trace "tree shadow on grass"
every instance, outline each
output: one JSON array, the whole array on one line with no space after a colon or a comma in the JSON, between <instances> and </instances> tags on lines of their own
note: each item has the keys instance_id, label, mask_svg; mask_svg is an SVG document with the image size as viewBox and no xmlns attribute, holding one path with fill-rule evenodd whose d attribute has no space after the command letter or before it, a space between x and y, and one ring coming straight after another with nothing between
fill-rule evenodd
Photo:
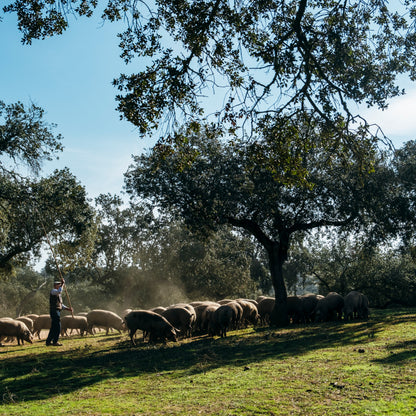
<instances>
[{"instance_id":1,"label":"tree shadow on grass","mask_svg":"<svg viewBox=\"0 0 416 416\"><path fill-rule=\"evenodd\" d=\"M416 361L416 340L410 340L396 343L388 347L390 354L384 358L380 359L374 360L374 362L382 365L402 365L408 362L412 361Z\"/></svg>"},{"instance_id":2,"label":"tree shadow on grass","mask_svg":"<svg viewBox=\"0 0 416 416\"><path fill-rule=\"evenodd\" d=\"M118 338L112 347L104 346L99 350L100 343L88 344L87 338L85 346L63 351L55 350L38 353L30 353L22 357L10 357L0 362L0 394L12 392L15 402L47 399L58 394L67 394L107 379L135 377L139 375L163 372L173 373L180 372L180 376L196 374L227 365L244 366L270 359L283 359L303 354L317 349L359 344L368 340L370 334L375 334L384 327L381 323L370 321L349 324L335 323L286 328L281 330L266 328L259 328L248 334L230 332L226 339L202 337L176 344L158 345L140 344L133 348L129 342Z\"/></svg>"}]
</instances>

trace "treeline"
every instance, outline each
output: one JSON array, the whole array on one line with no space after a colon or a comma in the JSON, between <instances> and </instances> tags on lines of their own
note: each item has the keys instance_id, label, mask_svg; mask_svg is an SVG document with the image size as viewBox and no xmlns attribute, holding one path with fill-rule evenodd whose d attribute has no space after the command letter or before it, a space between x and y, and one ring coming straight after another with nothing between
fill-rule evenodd
<instances>
[{"instance_id":1,"label":"treeline","mask_svg":"<svg viewBox=\"0 0 416 416\"><path fill-rule=\"evenodd\" d=\"M130 224L120 222L120 218L133 218L132 207L124 208L119 206L112 211L119 222L117 227L110 227L111 218L97 226L98 236L93 255L88 265L64 272L72 303L76 312L87 311L96 308L107 308L119 312L126 308L148 308L185 301L245 297L256 297L260 294L273 295L273 290L264 255L260 247L250 238L223 228L208 239L197 238L180 222L164 223L153 218L150 227L141 229L143 239L127 242L123 237ZM416 306L416 265L412 250L366 247L363 243L332 234L326 245L321 242L326 240L317 235L297 243L285 265L286 282L289 294L300 294L310 292L325 294L334 291L344 295L351 290L358 290L368 295L371 307ZM0 316L10 316L30 313L45 313L48 309L48 295L52 281L59 276L53 260L49 259L44 270L40 274L29 267L17 268L11 276L0 281ZM113 203L121 200L111 197Z\"/></svg>"},{"instance_id":2,"label":"treeline","mask_svg":"<svg viewBox=\"0 0 416 416\"><path fill-rule=\"evenodd\" d=\"M214 127L196 131L186 129L169 144L157 144L148 154L138 155L126 173L126 189L131 198L127 201L116 195L102 194L91 204L85 189L68 169L53 172L50 176L33 179L21 176L14 168L16 159L38 171L41 162L60 150L60 137L52 134L39 108L0 103L0 132L5 140L0 155L10 161L9 166L0 159L0 311L4 316L47 311L47 295L52 280L60 277L57 264L71 287L74 309L81 310L102 307L119 310L129 307L149 307L189 300L253 297L262 294L276 295L274 322L285 316L287 295L310 290L324 295L332 290L344 295L351 290L359 290L368 296L371 306L415 305L415 283L416 181L416 141L409 141L400 149L379 150L370 140L362 140L362 148L335 153L327 141L324 125L311 129L306 114L290 124L275 120L257 139L255 144L223 140ZM41 275L29 267L46 251L56 253L47 262ZM289 149L297 155L293 165L287 167L279 162ZM276 146L277 132L283 137L282 146ZM292 141L294 132L299 140ZM29 141L35 135L35 144Z\"/></svg>"},{"instance_id":3,"label":"treeline","mask_svg":"<svg viewBox=\"0 0 416 416\"><path fill-rule=\"evenodd\" d=\"M2 204L0 212L2 223L0 287L0 315L5 316L16 316L27 313L45 313L48 309L48 294L52 281L60 277L56 263L66 278L75 310L80 311L96 308L109 308L118 312L129 307L150 308L162 304L205 299L217 300L223 298L256 297L261 294L274 295L267 254L261 244L249 233L223 225L208 233L205 229L193 231L172 213L159 211L149 204L132 200L128 204L118 195L100 195L93 205L87 200L85 190L68 170L54 172L50 177L31 182L15 180L4 172L0 184L5 192L1 193ZM297 234L291 245L288 258L283 268L288 295L310 292L325 294L332 291L345 295L351 290L358 290L368 295L371 307L384 307L392 305L416 306L416 255L411 234L407 239L397 238L388 246L382 239L372 241L365 229L349 231L327 228L305 234ZM43 252L51 253L51 247L56 257L50 255L41 273L34 271L33 266ZM46 244L46 234L51 245Z\"/></svg>"}]
</instances>

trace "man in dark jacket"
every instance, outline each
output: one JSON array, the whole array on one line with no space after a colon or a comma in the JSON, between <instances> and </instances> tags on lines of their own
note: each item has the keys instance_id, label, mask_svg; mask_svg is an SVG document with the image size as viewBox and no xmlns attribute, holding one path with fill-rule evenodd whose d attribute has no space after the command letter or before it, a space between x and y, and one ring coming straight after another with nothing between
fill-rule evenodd
<instances>
[{"instance_id":1,"label":"man in dark jacket","mask_svg":"<svg viewBox=\"0 0 416 416\"><path fill-rule=\"evenodd\" d=\"M58 342L61 330L60 313L63 310L68 310L72 312L71 308L64 305L62 301L62 290L65 283L64 278L60 281L54 281L54 287L50 293L50 307L51 327L48 336L46 340L46 345L60 346L63 345Z\"/></svg>"}]
</instances>

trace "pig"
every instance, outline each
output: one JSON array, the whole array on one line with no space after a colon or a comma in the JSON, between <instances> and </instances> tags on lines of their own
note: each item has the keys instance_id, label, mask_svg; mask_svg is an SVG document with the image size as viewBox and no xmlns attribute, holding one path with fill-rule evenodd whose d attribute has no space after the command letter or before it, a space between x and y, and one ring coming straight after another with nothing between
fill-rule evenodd
<instances>
[{"instance_id":1,"label":"pig","mask_svg":"<svg viewBox=\"0 0 416 416\"><path fill-rule=\"evenodd\" d=\"M227 304L234 301L235 300L231 299L225 298L227 299L222 299L217 301L218 304L222 305Z\"/></svg>"},{"instance_id":2,"label":"pig","mask_svg":"<svg viewBox=\"0 0 416 416\"><path fill-rule=\"evenodd\" d=\"M195 323L196 315L193 307L192 306L193 313L183 307L170 307L160 314L164 317L176 328L179 329L180 333L185 337L191 337L192 333L192 329Z\"/></svg>"},{"instance_id":3,"label":"pig","mask_svg":"<svg viewBox=\"0 0 416 416\"><path fill-rule=\"evenodd\" d=\"M287 299L287 311L289 322L296 323L301 323L303 320L303 303L301 298L297 296L288 296Z\"/></svg>"},{"instance_id":4,"label":"pig","mask_svg":"<svg viewBox=\"0 0 416 416\"><path fill-rule=\"evenodd\" d=\"M86 317L77 315L73 317L71 316L65 316L61 318L61 335L67 335L67 329L75 329L80 331L80 335L83 337L84 333L88 332L88 322Z\"/></svg>"},{"instance_id":5,"label":"pig","mask_svg":"<svg viewBox=\"0 0 416 416\"><path fill-rule=\"evenodd\" d=\"M241 299L237 299L237 301L241 306L243 310L243 312L242 321L244 325L250 325L248 324L256 325L259 319L258 309L257 308L255 304L249 300Z\"/></svg>"},{"instance_id":6,"label":"pig","mask_svg":"<svg viewBox=\"0 0 416 416\"><path fill-rule=\"evenodd\" d=\"M344 307L343 311L344 315L344 319L347 320L357 318L364 319L368 319L368 299L365 295L360 292L356 291L350 291L344 298Z\"/></svg>"},{"instance_id":7,"label":"pig","mask_svg":"<svg viewBox=\"0 0 416 416\"><path fill-rule=\"evenodd\" d=\"M51 319L49 314L42 314L44 315L40 315L35 319L33 329L33 335L37 334L38 338L41 339L40 334L41 330L46 329L44 330L49 330L51 326Z\"/></svg>"},{"instance_id":8,"label":"pig","mask_svg":"<svg viewBox=\"0 0 416 416\"><path fill-rule=\"evenodd\" d=\"M179 303L171 305L166 309L177 308L179 307L187 309L191 314L195 315L195 319L196 317L196 313L194 307L188 303Z\"/></svg>"},{"instance_id":9,"label":"pig","mask_svg":"<svg viewBox=\"0 0 416 416\"><path fill-rule=\"evenodd\" d=\"M132 308L126 308L128 309L124 309L120 315L122 319L123 318L124 320L124 318L128 313L132 311Z\"/></svg>"},{"instance_id":10,"label":"pig","mask_svg":"<svg viewBox=\"0 0 416 416\"><path fill-rule=\"evenodd\" d=\"M196 321L195 326L198 331L206 331L207 327L206 313L205 312L208 306L214 306L219 307L220 305L214 302L210 301L202 301L198 302L193 302L192 305L194 308L196 315Z\"/></svg>"},{"instance_id":11,"label":"pig","mask_svg":"<svg viewBox=\"0 0 416 416\"><path fill-rule=\"evenodd\" d=\"M219 335L222 337L226 337L227 331L233 324L237 320L237 316L238 312L237 309L233 307L233 302L226 304L222 305L215 310L209 323L208 332L210 336Z\"/></svg>"},{"instance_id":12,"label":"pig","mask_svg":"<svg viewBox=\"0 0 416 416\"><path fill-rule=\"evenodd\" d=\"M242 323L243 315L243 309L239 302L233 300L233 301L223 304L229 306L234 310L232 323L231 325L232 329L238 329Z\"/></svg>"},{"instance_id":13,"label":"pig","mask_svg":"<svg viewBox=\"0 0 416 416\"><path fill-rule=\"evenodd\" d=\"M106 328L106 335L108 335L110 327L119 331L121 335L121 331L125 329L125 326L122 318L114 312L106 310L101 310L97 309L91 311L87 314L88 332L92 334L94 326Z\"/></svg>"},{"instance_id":14,"label":"pig","mask_svg":"<svg viewBox=\"0 0 416 416\"><path fill-rule=\"evenodd\" d=\"M167 319L160 315L152 311L146 310L134 310L125 316L124 320L129 331L129 334L132 344L135 345L134 336L138 329L149 334L149 342L155 342L159 340L166 342L166 340L177 341L176 337L178 330L172 326Z\"/></svg>"},{"instance_id":15,"label":"pig","mask_svg":"<svg viewBox=\"0 0 416 416\"><path fill-rule=\"evenodd\" d=\"M323 298L318 300L317 304L315 308L315 322L323 321L323 322L335 319L341 320L342 316L342 312L344 305L344 298L339 294L335 292L330 292Z\"/></svg>"},{"instance_id":16,"label":"pig","mask_svg":"<svg viewBox=\"0 0 416 416\"><path fill-rule=\"evenodd\" d=\"M270 322L270 317L275 303L275 299L271 297L261 297L263 298L258 298L258 313L259 313L262 324L266 324Z\"/></svg>"},{"instance_id":17,"label":"pig","mask_svg":"<svg viewBox=\"0 0 416 416\"><path fill-rule=\"evenodd\" d=\"M369 315L369 303L368 298L366 295L362 294L361 303L359 313L359 318L364 319L368 319Z\"/></svg>"},{"instance_id":18,"label":"pig","mask_svg":"<svg viewBox=\"0 0 416 416\"><path fill-rule=\"evenodd\" d=\"M27 317L28 316L20 316L15 319L18 320L26 324L26 325L31 332L33 332L33 321L32 319Z\"/></svg>"},{"instance_id":19,"label":"pig","mask_svg":"<svg viewBox=\"0 0 416 416\"><path fill-rule=\"evenodd\" d=\"M205 307L202 312L201 319L201 325L202 331L206 331L209 330L210 324L211 321L214 313L221 305L216 303L213 303L206 306Z\"/></svg>"},{"instance_id":20,"label":"pig","mask_svg":"<svg viewBox=\"0 0 416 416\"><path fill-rule=\"evenodd\" d=\"M161 315L166 309L166 308L162 306L157 306L159 307L155 307L150 310Z\"/></svg>"},{"instance_id":21,"label":"pig","mask_svg":"<svg viewBox=\"0 0 416 416\"><path fill-rule=\"evenodd\" d=\"M303 322L305 323L309 323L314 322L315 318L315 309L319 299L323 299L325 297L324 296L316 294L310 293L299 296L301 297L302 303Z\"/></svg>"},{"instance_id":22,"label":"pig","mask_svg":"<svg viewBox=\"0 0 416 416\"><path fill-rule=\"evenodd\" d=\"M5 337L13 337L17 338L18 344L19 346L22 341L22 345L24 345L24 341L31 343L33 343L33 336L31 332L23 322L13 319L0 319L0 341Z\"/></svg>"}]
</instances>

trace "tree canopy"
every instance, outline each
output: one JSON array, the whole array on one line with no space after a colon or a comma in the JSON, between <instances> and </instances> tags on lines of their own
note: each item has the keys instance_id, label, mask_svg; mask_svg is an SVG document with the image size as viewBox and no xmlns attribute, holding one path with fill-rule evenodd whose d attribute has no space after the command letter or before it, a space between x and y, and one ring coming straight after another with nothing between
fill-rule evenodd
<instances>
[{"instance_id":1,"label":"tree canopy","mask_svg":"<svg viewBox=\"0 0 416 416\"><path fill-rule=\"evenodd\" d=\"M36 256L40 254L41 245L46 241L47 234L52 244L59 244L63 249L66 244L69 249L82 243L91 228L94 218L94 212L87 200L85 189L67 169L60 171L56 171L48 177L37 180L22 179L18 182L3 175L0 184L0 220L1 224L0 241L0 268L10 269L12 258L16 262L18 258L22 259L22 256L32 254Z\"/></svg>"},{"instance_id":2,"label":"tree canopy","mask_svg":"<svg viewBox=\"0 0 416 416\"><path fill-rule=\"evenodd\" d=\"M27 107L21 102L10 104L6 104L0 100L0 157L2 158L0 162L0 175L6 173L15 174L15 164L19 161L30 167L35 172L39 171L41 164L44 160L51 160L52 156L63 149L61 142L62 138L59 134L55 136L52 132L56 125L47 123L43 118L44 110L36 105L32 104Z\"/></svg>"},{"instance_id":3,"label":"tree canopy","mask_svg":"<svg viewBox=\"0 0 416 416\"><path fill-rule=\"evenodd\" d=\"M411 0L399 4L376 0L335 2L331 0L302 0L229 2L220 0L188 1L157 0L153 2L132 2L125 0L113 0L106 2L78 0L67 1L23 0L9 0L2 10L6 13L16 13L23 43L61 33L68 28L71 16L91 16L97 7L105 20L126 22L125 30L119 34L122 59L129 63L136 59L147 67L136 73L122 74L113 83L121 91L117 98L121 115L138 127L141 133L149 133L164 121L171 125L178 120L180 126L184 119L195 121L211 113L222 126L233 130L238 126L245 126L244 132L252 132L264 116L277 115L290 117L300 111L309 113L314 119L323 121L332 129L350 129L360 116L352 110L351 103L386 108L389 99L403 93L397 82L397 75L404 74L415 80L416 36L414 22L416 14L416 2Z\"/></svg>"},{"instance_id":4,"label":"tree canopy","mask_svg":"<svg viewBox=\"0 0 416 416\"><path fill-rule=\"evenodd\" d=\"M140 258L140 253L144 248L145 242L149 240L149 235L151 232L154 219L151 209L139 204L130 204L130 206L125 206L123 201L118 195L102 194L96 198L97 213L99 222L98 229L98 237L95 245L94 262L96 266L102 269L105 273L137 265L137 259Z\"/></svg>"}]
</instances>

